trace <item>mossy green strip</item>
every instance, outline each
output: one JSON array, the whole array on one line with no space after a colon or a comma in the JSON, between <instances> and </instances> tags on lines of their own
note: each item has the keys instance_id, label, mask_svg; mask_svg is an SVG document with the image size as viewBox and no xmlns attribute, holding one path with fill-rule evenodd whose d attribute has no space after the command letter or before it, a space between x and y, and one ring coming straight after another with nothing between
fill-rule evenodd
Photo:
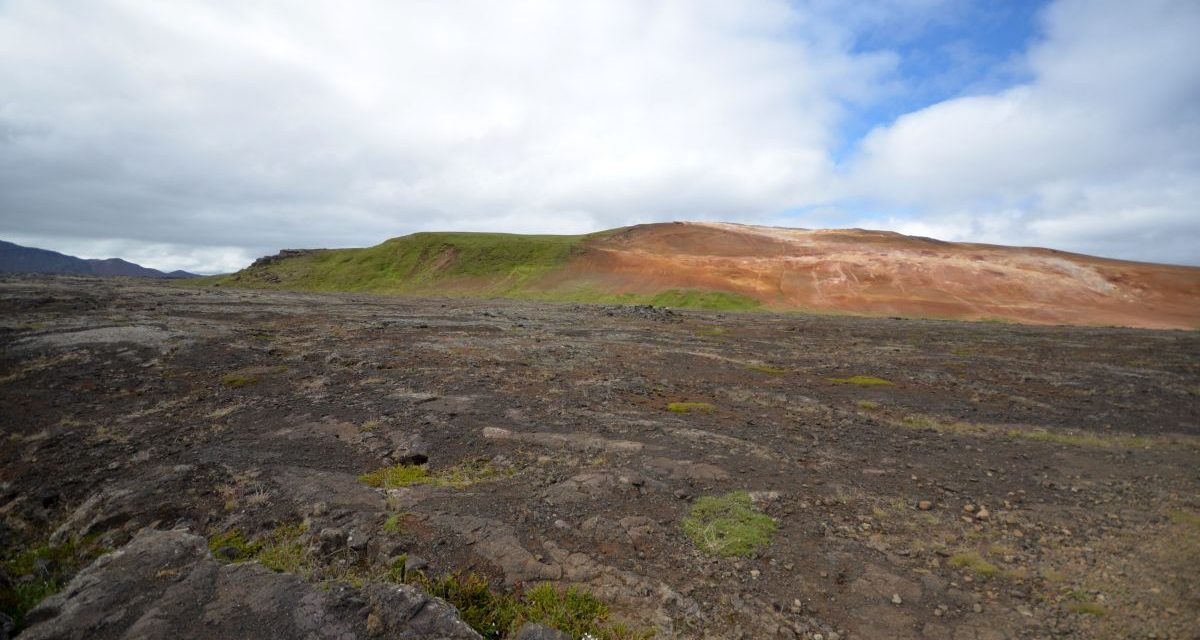
<instances>
[{"instance_id":1,"label":"mossy green strip","mask_svg":"<svg viewBox=\"0 0 1200 640\"><path fill-rule=\"evenodd\" d=\"M840 378L829 378L828 381L838 384L852 384L862 386L889 386L895 384L888 380L871 376L855 375L850 377Z\"/></svg>"}]
</instances>

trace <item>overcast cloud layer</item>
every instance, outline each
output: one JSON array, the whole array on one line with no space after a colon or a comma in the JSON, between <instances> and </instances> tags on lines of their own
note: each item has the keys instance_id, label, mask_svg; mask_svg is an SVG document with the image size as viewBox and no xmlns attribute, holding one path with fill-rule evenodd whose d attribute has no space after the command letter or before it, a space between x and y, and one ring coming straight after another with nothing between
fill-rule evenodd
<instances>
[{"instance_id":1,"label":"overcast cloud layer","mask_svg":"<svg viewBox=\"0 0 1200 640\"><path fill-rule=\"evenodd\" d=\"M981 93L963 85L963 94L876 125L862 140L846 140L847 123L904 94L903 52L860 44L882 30L917 34L928 24L970 13L955 0L886 0L874 3L796 2L390 2L322 3L233 2L58 2L0 1L0 238L89 257L119 256L153 267L211 272L238 269L255 257L287 247L364 246L412 231L438 229L579 232L663 219L712 219L798 226L868 226L959 240L1041 245L1124 258L1199 264L1200 254L1200 2L1055 1L1040 16L1040 39L1007 61L1025 81Z\"/></svg>"}]
</instances>

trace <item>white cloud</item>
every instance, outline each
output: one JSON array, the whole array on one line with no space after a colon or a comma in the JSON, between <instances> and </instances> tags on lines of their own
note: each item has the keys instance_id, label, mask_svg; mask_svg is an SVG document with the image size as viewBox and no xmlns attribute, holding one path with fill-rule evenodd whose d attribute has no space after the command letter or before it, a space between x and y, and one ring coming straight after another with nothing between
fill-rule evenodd
<instances>
[{"instance_id":1,"label":"white cloud","mask_svg":"<svg viewBox=\"0 0 1200 640\"><path fill-rule=\"evenodd\" d=\"M868 135L847 174L850 192L872 198L882 211L899 205L922 212L916 220L869 216L859 224L887 226L899 230L930 229L950 239L972 239L1014 244L1036 244L1145 260L1200 263L1200 82L1200 3L1151 0L1140 2L1066 0L1050 7L1044 16L1046 37L1028 53L1032 82L994 94L957 98L908 114Z\"/></svg>"},{"instance_id":2,"label":"white cloud","mask_svg":"<svg viewBox=\"0 0 1200 640\"><path fill-rule=\"evenodd\" d=\"M111 249L161 265L218 272L280 248L362 246L415 230L442 229L573 232L666 219L787 220L789 211L808 209L811 220L931 230L955 238L1053 246L1129 257L1200 262L1195 184L1200 184L1199 50L1200 5L1192 2L1063 1L1046 12L1046 39L1027 54L1030 84L929 106L872 132L848 167L832 160L847 112L895 94L897 54L855 51L856 39L883 32L912 43L928 23L964 20L970 6L962 0L792 1L581 0L335 3L86 1L75 3L0 0L0 237L44 239L43 247L92 255ZM880 216L833 217L868 198Z\"/></svg>"},{"instance_id":3,"label":"white cloud","mask_svg":"<svg viewBox=\"0 0 1200 640\"><path fill-rule=\"evenodd\" d=\"M833 169L829 154L845 96L863 96L892 61L887 55L851 55L847 34L823 14L780 0L740 3L624 0L497 2L230 3L124 1L66 4L14 0L0 7L0 217L0 232L177 243L281 247L363 245L416 229L485 228L524 231L584 231L636 221L676 218L747 218L828 197Z\"/></svg>"}]
</instances>

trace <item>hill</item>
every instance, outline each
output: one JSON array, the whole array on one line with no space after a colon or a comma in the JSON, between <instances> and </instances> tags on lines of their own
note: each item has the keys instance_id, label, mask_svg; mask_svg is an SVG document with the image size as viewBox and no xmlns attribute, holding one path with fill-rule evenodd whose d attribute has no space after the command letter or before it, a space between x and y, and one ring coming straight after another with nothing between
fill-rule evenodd
<instances>
[{"instance_id":1,"label":"hill","mask_svg":"<svg viewBox=\"0 0 1200 640\"><path fill-rule=\"evenodd\" d=\"M1045 249L948 242L881 231L791 229L717 223L666 223L641 225L580 236L562 236L466 233L416 233L364 249L294 250L259 260L242 272L201 281L218 285L322 291L360 291L393 294L506 297L585 302L621 302L736 310L758 309L1003 321L1042 324L1114 325L1154 328L1194 329L1200 325L1200 268L1119 261Z\"/></svg>"},{"instance_id":2,"label":"hill","mask_svg":"<svg viewBox=\"0 0 1200 640\"><path fill-rule=\"evenodd\" d=\"M0 273L36 273L89 275L109 277L116 276L160 278L194 278L199 276L180 270L167 273L117 258L99 259L84 259L48 250L23 246L0 240Z\"/></svg>"}]
</instances>

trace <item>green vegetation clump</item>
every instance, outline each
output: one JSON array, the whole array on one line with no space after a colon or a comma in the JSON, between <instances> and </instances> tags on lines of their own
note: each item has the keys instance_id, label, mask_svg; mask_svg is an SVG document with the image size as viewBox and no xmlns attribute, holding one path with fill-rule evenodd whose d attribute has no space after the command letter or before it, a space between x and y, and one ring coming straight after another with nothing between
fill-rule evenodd
<instances>
[{"instance_id":1,"label":"green vegetation clump","mask_svg":"<svg viewBox=\"0 0 1200 640\"><path fill-rule=\"evenodd\" d=\"M512 630L519 613L520 601L512 595L492 591L487 580L474 574L465 575L451 574L436 578L430 578L420 573L412 575L409 581L422 587L432 595L443 599L457 608L463 620L476 631L486 638L502 638Z\"/></svg>"},{"instance_id":2,"label":"green vegetation clump","mask_svg":"<svg viewBox=\"0 0 1200 640\"><path fill-rule=\"evenodd\" d=\"M492 590L487 580L475 574L449 574L433 578L420 571L407 571L405 555L395 559L390 564L365 567L357 563L330 563L331 557L321 557L304 537L308 527L300 523L280 526L260 540L248 541L240 531L234 529L210 536L209 548L215 552L225 547L234 547L241 553L236 561L255 561L275 571L296 574L307 580L344 582L360 587L369 581L416 585L454 605L465 622L486 638L507 638L527 622L537 622L562 631L577 639L588 636L606 640L644 640L653 636L652 632L631 630L620 624L607 624L608 606L587 592L572 586L562 590L548 584L538 585L525 592L508 593ZM402 514L393 514L384 525L385 530L398 534Z\"/></svg>"},{"instance_id":3,"label":"green vegetation clump","mask_svg":"<svg viewBox=\"0 0 1200 640\"><path fill-rule=\"evenodd\" d=\"M726 556L750 556L769 544L778 524L773 518L756 510L748 493L743 490L719 496L705 496L698 499L682 522L682 529L702 551L711 555Z\"/></svg>"},{"instance_id":4,"label":"green vegetation clump","mask_svg":"<svg viewBox=\"0 0 1200 640\"><path fill-rule=\"evenodd\" d=\"M1200 438L1179 435L1157 436L1140 436L1128 434L1082 433L1068 431L1022 428L1014 428L952 420L918 414L909 414L898 420L887 420L894 426L960 435L1005 436L1010 438L1075 446L1114 449L1143 449L1176 446L1200 449Z\"/></svg>"},{"instance_id":5,"label":"green vegetation clump","mask_svg":"<svg viewBox=\"0 0 1200 640\"><path fill-rule=\"evenodd\" d=\"M441 470L434 474L430 474L426 465L416 465L402 464L380 468L359 476L359 480L373 487L380 488L398 488L421 485L445 486L459 489L504 476L505 472L495 467L485 459L471 461Z\"/></svg>"},{"instance_id":6,"label":"green vegetation clump","mask_svg":"<svg viewBox=\"0 0 1200 640\"><path fill-rule=\"evenodd\" d=\"M674 413L683 414L693 413L697 412L702 413L712 413L716 409L715 405L707 402L672 402L667 405L667 410Z\"/></svg>"},{"instance_id":7,"label":"green vegetation clump","mask_svg":"<svg viewBox=\"0 0 1200 640\"><path fill-rule=\"evenodd\" d=\"M953 555L949 560L951 566L969 571L977 575L985 577L992 577L1000 574L1000 569L986 559L976 551L970 551Z\"/></svg>"},{"instance_id":8,"label":"green vegetation clump","mask_svg":"<svg viewBox=\"0 0 1200 640\"><path fill-rule=\"evenodd\" d=\"M26 614L42 600L60 591L79 569L100 554L102 550L94 545L91 538L85 538L79 541L71 541L61 544L46 544L19 549L5 550L0 557L0 569L11 578L11 584L0 584L0 611L13 620L15 632L24 628Z\"/></svg>"},{"instance_id":9,"label":"green vegetation clump","mask_svg":"<svg viewBox=\"0 0 1200 640\"><path fill-rule=\"evenodd\" d=\"M852 384L862 386L889 386L895 384L888 380L871 376L855 375L844 378L829 378L828 381L838 384Z\"/></svg>"},{"instance_id":10,"label":"green vegetation clump","mask_svg":"<svg viewBox=\"0 0 1200 640\"><path fill-rule=\"evenodd\" d=\"M383 525L383 530L388 533L393 534L401 533L403 526L402 522L404 517L400 514L393 514L386 519Z\"/></svg>"},{"instance_id":11,"label":"green vegetation clump","mask_svg":"<svg viewBox=\"0 0 1200 640\"><path fill-rule=\"evenodd\" d=\"M238 388L245 386L258 384L261 380L255 376L232 373L222 376L221 383L227 387Z\"/></svg>"},{"instance_id":12,"label":"green vegetation clump","mask_svg":"<svg viewBox=\"0 0 1200 640\"><path fill-rule=\"evenodd\" d=\"M248 541L240 530L236 529L231 529L225 532L216 534L210 537L208 541L209 550L215 554L224 548L228 547L237 550L239 558L250 558L257 554L262 544Z\"/></svg>"},{"instance_id":13,"label":"green vegetation clump","mask_svg":"<svg viewBox=\"0 0 1200 640\"><path fill-rule=\"evenodd\" d=\"M787 369L780 368L763 364L754 364L746 366L749 370L770 375L783 375L789 372Z\"/></svg>"},{"instance_id":14,"label":"green vegetation clump","mask_svg":"<svg viewBox=\"0 0 1200 640\"><path fill-rule=\"evenodd\" d=\"M511 594L492 591L486 579L474 574L464 575L455 573L432 579L418 573L408 577L409 581L455 606L466 623L485 638L494 639L509 637L527 623L539 623L567 634L573 639L592 638L599 640L645 640L654 636L651 630L632 630L623 625L608 623L609 607L589 592L573 586L559 588L549 584L536 585L527 591Z\"/></svg>"},{"instance_id":15,"label":"green vegetation clump","mask_svg":"<svg viewBox=\"0 0 1200 640\"><path fill-rule=\"evenodd\" d=\"M397 488L429 483L433 480L428 476L426 465L416 465L401 464L392 466L380 468L359 476L359 480L373 487L380 488Z\"/></svg>"},{"instance_id":16,"label":"green vegetation clump","mask_svg":"<svg viewBox=\"0 0 1200 640\"><path fill-rule=\"evenodd\" d=\"M308 574L312 572L315 561L312 551L302 538L308 527L302 523L291 525L282 525L276 528L268 538L261 543L254 557L260 564L277 572Z\"/></svg>"},{"instance_id":17,"label":"green vegetation clump","mask_svg":"<svg viewBox=\"0 0 1200 640\"><path fill-rule=\"evenodd\" d=\"M311 551L302 537L308 527L302 523L287 525L280 525L264 538L256 541L247 540L243 533L237 529L232 529L209 536L208 543L210 551L219 556L222 549L229 548L235 549L237 553L236 557L224 559L241 562L255 561L275 571L299 574L309 577L313 571L315 560Z\"/></svg>"},{"instance_id":18,"label":"green vegetation clump","mask_svg":"<svg viewBox=\"0 0 1200 640\"><path fill-rule=\"evenodd\" d=\"M1091 447L1137 449L1149 448L1155 444L1154 439L1148 437L1120 434L1084 434L1036 429L1030 430L1013 429L1008 431L1008 436L1037 441Z\"/></svg>"},{"instance_id":19,"label":"green vegetation clump","mask_svg":"<svg viewBox=\"0 0 1200 640\"><path fill-rule=\"evenodd\" d=\"M517 623L537 622L566 633L575 638L599 634L599 624L607 618L609 611L607 606L589 593L573 586L561 590L549 584L541 584L524 593Z\"/></svg>"},{"instance_id":20,"label":"green vegetation clump","mask_svg":"<svg viewBox=\"0 0 1200 640\"><path fill-rule=\"evenodd\" d=\"M740 294L718 291L672 289L649 297L645 302L656 306L694 308L724 311L746 311L758 309L762 306L759 300Z\"/></svg>"},{"instance_id":21,"label":"green vegetation clump","mask_svg":"<svg viewBox=\"0 0 1200 640\"><path fill-rule=\"evenodd\" d=\"M1173 510L1168 513L1168 518L1172 523L1189 527L1200 529L1200 514L1183 510Z\"/></svg>"}]
</instances>

